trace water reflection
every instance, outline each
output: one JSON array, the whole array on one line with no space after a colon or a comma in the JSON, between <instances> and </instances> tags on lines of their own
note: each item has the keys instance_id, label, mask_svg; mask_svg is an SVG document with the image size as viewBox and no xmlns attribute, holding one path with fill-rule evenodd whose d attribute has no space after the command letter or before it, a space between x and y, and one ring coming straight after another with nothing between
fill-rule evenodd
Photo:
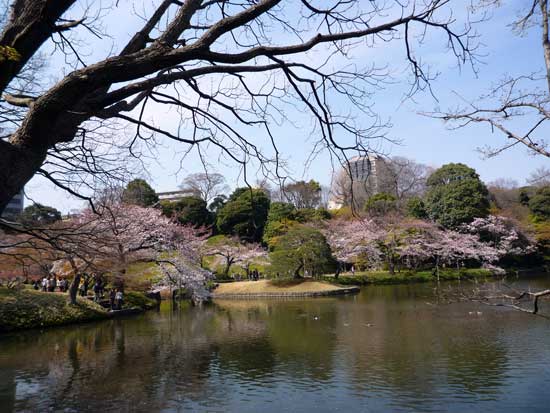
<instances>
[{"instance_id":1,"label":"water reflection","mask_svg":"<svg viewBox=\"0 0 550 413\"><path fill-rule=\"evenodd\" d=\"M358 410L425 411L466 411L471 409L488 411L515 410L545 411L550 399L543 387L550 377L550 322L523 314L488 307L476 308L469 304L434 305L433 285L368 287L359 296L295 301L218 301L214 306L204 309L163 305L160 310L141 317L44 331L33 331L5 336L0 339L0 405L3 411L177 411L181 409L199 411L274 411L294 410L309 411Z\"/></svg>"}]
</instances>

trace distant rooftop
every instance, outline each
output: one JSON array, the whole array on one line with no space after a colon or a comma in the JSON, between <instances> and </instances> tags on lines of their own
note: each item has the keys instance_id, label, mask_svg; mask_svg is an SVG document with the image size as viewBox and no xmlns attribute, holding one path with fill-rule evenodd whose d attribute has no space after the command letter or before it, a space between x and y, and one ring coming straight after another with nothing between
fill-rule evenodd
<instances>
[{"instance_id":1,"label":"distant rooftop","mask_svg":"<svg viewBox=\"0 0 550 413\"><path fill-rule=\"evenodd\" d=\"M189 195L189 192L188 192L181 190L177 190L175 191L157 192L157 197L158 195L159 200L166 200L173 201L178 200Z\"/></svg>"}]
</instances>

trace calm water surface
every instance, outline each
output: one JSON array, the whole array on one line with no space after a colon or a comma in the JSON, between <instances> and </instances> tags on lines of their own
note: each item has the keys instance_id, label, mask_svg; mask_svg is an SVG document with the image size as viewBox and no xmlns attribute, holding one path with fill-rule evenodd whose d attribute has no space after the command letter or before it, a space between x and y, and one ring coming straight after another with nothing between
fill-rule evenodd
<instances>
[{"instance_id":1,"label":"calm water surface","mask_svg":"<svg viewBox=\"0 0 550 413\"><path fill-rule=\"evenodd\" d=\"M175 308L166 302L159 311L128 319L0 336L0 411L61 412L153 411L244 412L284 412L288 411L401 412L550 412L550 320L504 309L470 304L437 305L432 285L367 287L358 296L291 301L220 301L205 310L188 307ZM534 288L550 287L549 279L529 281Z\"/></svg>"}]
</instances>

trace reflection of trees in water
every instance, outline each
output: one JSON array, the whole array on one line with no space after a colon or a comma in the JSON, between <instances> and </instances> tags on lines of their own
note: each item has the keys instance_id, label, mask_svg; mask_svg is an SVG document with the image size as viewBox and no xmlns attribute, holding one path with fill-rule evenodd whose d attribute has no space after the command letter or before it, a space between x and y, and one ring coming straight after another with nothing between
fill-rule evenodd
<instances>
[{"instance_id":1,"label":"reflection of trees in water","mask_svg":"<svg viewBox=\"0 0 550 413\"><path fill-rule=\"evenodd\" d=\"M163 305L159 313L151 312L142 317L12 335L2 339L0 365L0 409L11 411L17 391L20 399L14 402L17 410L38 411L86 406L96 411L112 409L151 411L193 405L225 406L236 386L248 385L262 391L260 386L284 382L285 386L328 394L333 390L350 399L376 398L393 406L415 410L428 410L464 391L474 400L495 398L508 383L510 370L523 363L532 366L537 359L548 361L547 326L518 313L500 312L484 307L481 317L467 315L474 309L469 305L433 306L425 303L432 302L432 286L368 287L360 296L293 301L217 301L214 306L201 309L186 307L173 309ZM26 386L24 377L33 378Z\"/></svg>"},{"instance_id":2,"label":"reflection of trees in water","mask_svg":"<svg viewBox=\"0 0 550 413\"><path fill-rule=\"evenodd\" d=\"M16 376L15 369L11 367L2 367L0 370L0 405L5 411L9 412L14 410L15 403L16 387Z\"/></svg>"},{"instance_id":3,"label":"reflection of trees in water","mask_svg":"<svg viewBox=\"0 0 550 413\"><path fill-rule=\"evenodd\" d=\"M17 409L21 410L40 411L46 407L61 408L77 408L81 406L93 405L94 410L109 409L116 405L121 410L143 407L159 410L168 400L180 398L203 398L204 386L208 379L209 366L228 340L230 346L238 346L239 342L251 345L258 340L259 327L250 321L231 324L226 314L210 309L201 310L183 309L167 317L151 315L140 319L115 320L89 325L47 331L42 334L35 332L22 333L19 337L8 341L4 347L10 356L10 364L18 368L22 367L39 382L40 388L33 396L18 402ZM3 407L15 395L15 378L10 379L3 373L9 388L1 394L0 403ZM1 370L7 373L7 369L2 365Z\"/></svg>"},{"instance_id":4,"label":"reflection of trees in water","mask_svg":"<svg viewBox=\"0 0 550 413\"><path fill-rule=\"evenodd\" d=\"M276 365L276 361L275 352L268 340L265 337L257 340L249 341L240 343L236 342L232 342L219 346L216 350L216 360L219 364L219 368L229 373L235 373L241 378L247 381L259 380L272 374Z\"/></svg>"},{"instance_id":5,"label":"reflection of trees in water","mask_svg":"<svg viewBox=\"0 0 550 413\"><path fill-rule=\"evenodd\" d=\"M318 381L328 380L331 376L335 336L334 313L326 300L305 302L251 302L200 309L188 308L173 311L163 305L160 315L151 313L142 318L110 321L38 332L21 333L7 340L3 348L10 356L10 364L36 379L39 389L29 397L23 397L17 403L17 409L35 411L47 409L89 407L99 411L117 406L121 410L144 407L153 410L180 404L186 400L201 400L214 397L223 401L225 389L221 386L211 388L211 378L222 371L250 383L260 381L273 374L278 364L289 380L312 379ZM16 378L12 376L6 391L1 398L2 405L15 398ZM7 372L6 366L2 365L2 371Z\"/></svg>"},{"instance_id":6,"label":"reflection of trees in water","mask_svg":"<svg viewBox=\"0 0 550 413\"><path fill-rule=\"evenodd\" d=\"M317 382L328 381L332 376L334 351L336 338L335 329L335 315L334 306L336 299L320 299L311 300L291 300L285 301L275 300L257 301L219 301L218 307L231 313L234 318L241 314L245 314L249 317L253 314L260 319L265 326L266 332L266 341L274 357L273 363L277 365L278 372L286 374L289 380L298 380L304 378L311 379Z\"/></svg>"},{"instance_id":7,"label":"reflection of trees in water","mask_svg":"<svg viewBox=\"0 0 550 413\"><path fill-rule=\"evenodd\" d=\"M430 292L427 286L418 288L414 295L409 294L411 286L370 288L361 295L357 304L346 302L338 307L338 339L347 350L339 352L345 355L345 367L350 376L350 380L357 394L365 396L369 393L385 390L390 386L397 396L393 399L406 406L418 408L423 402L432 404L450 387L460 386L459 393L465 390L479 395L496 394L506 382L505 376L508 366L506 346L498 339L499 329L487 329L487 320L475 319L468 315L470 308L458 306L435 306L427 304Z\"/></svg>"},{"instance_id":8,"label":"reflection of trees in water","mask_svg":"<svg viewBox=\"0 0 550 413\"><path fill-rule=\"evenodd\" d=\"M508 369L508 360L506 348L502 348L496 337L483 337L483 339L479 339L474 336L470 335L467 340L453 341L448 347L447 357L448 375L447 379L449 384L459 386L461 390L470 393L476 393L480 395L496 395L500 386L505 382L504 378Z\"/></svg>"}]
</instances>

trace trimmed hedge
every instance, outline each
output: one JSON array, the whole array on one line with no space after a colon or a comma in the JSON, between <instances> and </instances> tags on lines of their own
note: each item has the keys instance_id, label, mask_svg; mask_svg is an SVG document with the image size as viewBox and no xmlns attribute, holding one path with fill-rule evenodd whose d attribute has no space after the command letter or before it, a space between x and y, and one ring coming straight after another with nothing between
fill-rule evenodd
<instances>
[{"instance_id":1,"label":"trimmed hedge","mask_svg":"<svg viewBox=\"0 0 550 413\"><path fill-rule=\"evenodd\" d=\"M430 271L409 272L409 271L396 273L391 276L388 271L374 271L372 272L360 273L353 276L341 275L336 279L332 276L325 276L321 277L322 280L343 285L382 285L401 284L425 282L432 282L437 280L437 276ZM490 270L484 269L469 269L453 270L445 269L439 271L439 280L444 281L490 277L493 275Z\"/></svg>"}]
</instances>

